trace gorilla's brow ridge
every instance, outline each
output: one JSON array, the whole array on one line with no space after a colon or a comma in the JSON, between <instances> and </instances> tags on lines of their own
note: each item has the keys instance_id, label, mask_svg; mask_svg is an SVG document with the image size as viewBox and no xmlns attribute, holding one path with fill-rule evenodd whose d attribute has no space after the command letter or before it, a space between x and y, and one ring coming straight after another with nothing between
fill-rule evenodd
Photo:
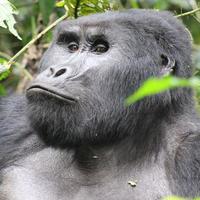
<instances>
[{"instance_id":1,"label":"gorilla's brow ridge","mask_svg":"<svg viewBox=\"0 0 200 200\"><path fill-rule=\"evenodd\" d=\"M80 26L73 24L69 24L71 23L67 24L69 23L62 23L58 25L57 30L58 34L62 33L69 32L79 33L80 31Z\"/></svg>"},{"instance_id":2,"label":"gorilla's brow ridge","mask_svg":"<svg viewBox=\"0 0 200 200\"><path fill-rule=\"evenodd\" d=\"M57 36L57 40L61 40L59 39L64 36L65 40L70 40L70 38L75 40L79 40L79 38L84 35L87 41L92 42L98 39L106 40L107 39L106 35L106 31L105 27L99 26L93 24L92 26L83 26L81 29L81 27L77 25L71 26L68 25L64 27L59 27L58 29Z\"/></svg>"}]
</instances>

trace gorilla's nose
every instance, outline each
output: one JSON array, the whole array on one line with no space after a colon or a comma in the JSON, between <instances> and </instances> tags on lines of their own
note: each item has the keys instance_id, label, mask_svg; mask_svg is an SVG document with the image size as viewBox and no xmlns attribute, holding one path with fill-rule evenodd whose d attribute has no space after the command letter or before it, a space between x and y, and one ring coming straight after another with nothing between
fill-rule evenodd
<instances>
[{"instance_id":1,"label":"gorilla's nose","mask_svg":"<svg viewBox=\"0 0 200 200\"><path fill-rule=\"evenodd\" d=\"M47 75L49 77L58 77L65 74L67 72L67 68L56 69L51 67L50 66L49 71Z\"/></svg>"}]
</instances>

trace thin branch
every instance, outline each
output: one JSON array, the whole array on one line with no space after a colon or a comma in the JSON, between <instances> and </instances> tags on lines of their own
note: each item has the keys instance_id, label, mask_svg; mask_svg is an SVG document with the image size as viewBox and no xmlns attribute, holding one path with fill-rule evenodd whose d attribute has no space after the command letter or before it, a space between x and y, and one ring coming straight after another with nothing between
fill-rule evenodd
<instances>
[{"instance_id":1,"label":"thin branch","mask_svg":"<svg viewBox=\"0 0 200 200\"><path fill-rule=\"evenodd\" d=\"M80 5L80 1L82 0L76 0L76 3L74 11L74 15L75 19L78 18L78 9Z\"/></svg>"},{"instance_id":2,"label":"thin branch","mask_svg":"<svg viewBox=\"0 0 200 200\"><path fill-rule=\"evenodd\" d=\"M28 43L8 61L7 66L9 70L10 67L20 55L24 53L27 49L39 39L50 30L60 22L69 16L66 14L65 14L54 22L41 32L34 38Z\"/></svg>"},{"instance_id":3,"label":"thin branch","mask_svg":"<svg viewBox=\"0 0 200 200\"><path fill-rule=\"evenodd\" d=\"M195 9L191 11L180 14L176 16L177 18L189 15L196 13L196 12L200 11L200 8L196 8L198 9Z\"/></svg>"}]
</instances>

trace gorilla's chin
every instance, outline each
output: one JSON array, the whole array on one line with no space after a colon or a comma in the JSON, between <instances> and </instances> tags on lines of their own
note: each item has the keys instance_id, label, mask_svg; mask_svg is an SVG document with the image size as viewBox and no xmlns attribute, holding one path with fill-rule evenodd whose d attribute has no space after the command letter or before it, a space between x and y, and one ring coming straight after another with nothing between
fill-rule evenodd
<instances>
[{"instance_id":1,"label":"gorilla's chin","mask_svg":"<svg viewBox=\"0 0 200 200\"><path fill-rule=\"evenodd\" d=\"M30 125L31 126L46 145L56 147L60 146L59 147L63 148L74 143L72 140L71 134L71 130L72 120L75 121L73 114L73 109L71 109L69 105L60 101L60 99L56 102L53 96L48 99L48 105L45 103L43 103L42 98L47 98L43 96L42 95L40 99L35 100L28 98L28 109L27 113Z\"/></svg>"},{"instance_id":2,"label":"gorilla's chin","mask_svg":"<svg viewBox=\"0 0 200 200\"><path fill-rule=\"evenodd\" d=\"M46 100L45 102L40 99L38 99L28 98L28 109L27 113L30 125L41 139L47 146L51 146L57 148L73 148L85 144L93 143L94 139L98 139L96 136L92 137L91 131L93 132L95 125L90 125L95 123L91 120L87 120L89 113L89 109L87 114L84 113L76 103L72 105L66 103L61 101L60 100L56 103L50 99L48 99L48 105Z\"/></svg>"}]
</instances>

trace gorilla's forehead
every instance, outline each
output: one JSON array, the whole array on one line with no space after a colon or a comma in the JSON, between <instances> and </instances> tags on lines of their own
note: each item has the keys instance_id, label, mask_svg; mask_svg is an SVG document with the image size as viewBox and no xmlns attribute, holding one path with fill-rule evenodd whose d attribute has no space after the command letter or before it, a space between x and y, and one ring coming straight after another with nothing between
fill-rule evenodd
<instances>
[{"instance_id":1,"label":"gorilla's forehead","mask_svg":"<svg viewBox=\"0 0 200 200\"><path fill-rule=\"evenodd\" d=\"M123 25L125 23L130 22L138 24L142 23L143 25L144 23L145 18L146 19L153 24L155 24L152 22L156 22L161 20L165 21L165 12L159 12L154 10L136 9L130 9L132 10L127 10L123 12L115 11L111 11L103 13L90 15L88 16L81 17L77 19L73 20L67 20L62 22L57 26L57 30L59 31L65 29L65 30L69 28L74 30L80 28L78 29L93 28L97 28L95 27L106 29L106 30L110 28L111 26L113 30L113 26L117 24ZM148 25L150 24L145 24Z\"/></svg>"},{"instance_id":2,"label":"gorilla's forehead","mask_svg":"<svg viewBox=\"0 0 200 200\"><path fill-rule=\"evenodd\" d=\"M81 30L84 31L88 30L88 29L104 29L104 30L109 28L114 21L117 21L112 17L107 17L107 15L105 14L95 14L97 15L92 15L84 17L81 17L75 20L67 20L62 22L57 26L57 30L58 32L63 31L73 31L77 32ZM99 31L101 30L97 30Z\"/></svg>"}]
</instances>

